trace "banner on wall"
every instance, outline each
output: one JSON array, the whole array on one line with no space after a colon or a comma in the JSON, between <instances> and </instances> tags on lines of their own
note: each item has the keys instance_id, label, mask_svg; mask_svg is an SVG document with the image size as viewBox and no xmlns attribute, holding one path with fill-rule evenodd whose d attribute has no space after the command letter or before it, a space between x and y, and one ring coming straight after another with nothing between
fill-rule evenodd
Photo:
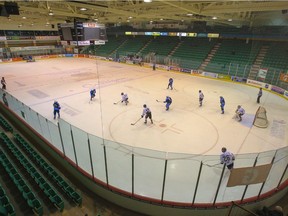
<instances>
[{"instance_id":1,"label":"banner on wall","mask_svg":"<svg viewBox=\"0 0 288 216\"><path fill-rule=\"evenodd\" d=\"M281 73L279 79L284 82L288 82L288 72L286 75L285 73Z\"/></svg>"},{"instance_id":2,"label":"banner on wall","mask_svg":"<svg viewBox=\"0 0 288 216\"><path fill-rule=\"evenodd\" d=\"M227 187L232 187L240 185L246 185L262 183L266 180L269 174L272 164L268 164L266 165L262 165L254 167L236 168L233 169L230 175L229 179L227 183Z\"/></svg>"},{"instance_id":3,"label":"banner on wall","mask_svg":"<svg viewBox=\"0 0 288 216\"><path fill-rule=\"evenodd\" d=\"M269 69L262 69L260 68L258 72L258 75L257 76L262 79L264 80L266 77L268 70Z\"/></svg>"}]
</instances>

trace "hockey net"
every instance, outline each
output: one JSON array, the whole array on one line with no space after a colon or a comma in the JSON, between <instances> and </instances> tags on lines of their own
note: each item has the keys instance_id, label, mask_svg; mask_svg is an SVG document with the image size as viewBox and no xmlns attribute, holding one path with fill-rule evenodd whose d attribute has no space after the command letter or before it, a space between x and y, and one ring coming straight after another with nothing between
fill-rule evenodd
<instances>
[{"instance_id":1,"label":"hockey net","mask_svg":"<svg viewBox=\"0 0 288 216\"><path fill-rule=\"evenodd\" d=\"M253 125L255 125L257 127L263 128L267 128L268 126L268 121L266 113L266 109L264 107L260 106L257 111L254 119Z\"/></svg>"}]
</instances>

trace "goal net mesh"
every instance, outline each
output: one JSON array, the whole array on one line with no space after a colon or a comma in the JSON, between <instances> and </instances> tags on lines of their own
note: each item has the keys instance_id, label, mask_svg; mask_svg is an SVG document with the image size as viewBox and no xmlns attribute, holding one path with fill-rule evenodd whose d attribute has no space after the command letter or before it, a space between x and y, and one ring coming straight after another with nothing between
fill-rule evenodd
<instances>
[{"instance_id":1,"label":"goal net mesh","mask_svg":"<svg viewBox=\"0 0 288 216\"><path fill-rule=\"evenodd\" d=\"M254 119L253 125L255 125L257 127L263 128L267 128L268 126L268 121L266 113L266 109L264 107L260 106L257 111Z\"/></svg>"}]
</instances>

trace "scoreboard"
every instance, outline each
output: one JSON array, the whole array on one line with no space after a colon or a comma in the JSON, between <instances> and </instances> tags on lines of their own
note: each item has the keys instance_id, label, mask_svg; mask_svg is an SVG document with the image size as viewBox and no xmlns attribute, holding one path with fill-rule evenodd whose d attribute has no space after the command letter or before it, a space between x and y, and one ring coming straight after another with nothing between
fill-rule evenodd
<instances>
[{"instance_id":1,"label":"scoreboard","mask_svg":"<svg viewBox=\"0 0 288 216\"><path fill-rule=\"evenodd\" d=\"M64 23L58 24L58 29L61 40L68 41L96 41L100 40L103 41L107 41L106 29L104 24L100 24L92 22L76 22L72 23Z\"/></svg>"}]
</instances>

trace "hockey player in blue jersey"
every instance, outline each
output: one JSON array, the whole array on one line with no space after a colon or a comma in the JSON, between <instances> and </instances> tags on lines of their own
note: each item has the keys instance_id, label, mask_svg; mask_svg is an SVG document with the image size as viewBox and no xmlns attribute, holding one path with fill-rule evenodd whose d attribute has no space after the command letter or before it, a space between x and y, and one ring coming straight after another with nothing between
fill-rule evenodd
<instances>
[{"instance_id":1,"label":"hockey player in blue jersey","mask_svg":"<svg viewBox=\"0 0 288 216\"><path fill-rule=\"evenodd\" d=\"M169 78L167 89L169 89L170 86L171 90L173 90L173 79L171 78Z\"/></svg>"},{"instance_id":2,"label":"hockey player in blue jersey","mask_svg":"<svg viewBox=\"0 0 288 216\"><path fill-rule=\"evenodd\" d=\"M60 104L56 101L55 100L53 104L54 112L53 110L54 118L55 120L56 118L56 114L58 114L58 118L60 118L60 108L61 110Z\"/></svg>"},{"instance_id":3,"label":"hockey player in blue jersey","mask_svg":"<svg viewBox=\"0 0 288 216\"><path fill-rule=\"evenodd\" d=\"M220 102L221 112L222 110L221 114L224 114L224 112L225 100L221 95L220 98Z\"/></svg>"},{"instance_id":4,"label":"hockey player in blue jersey","mask_svg":"<svg viewBox=\"0 0 288 216\"><path fill-rule=\"evenodd\" d=\"M162 102L165 103L166 103L166 111L168 111L170 106L172 103L172 98L168 96L167 95L165 101Z\"/></svg>"},{"instance_id":5,"label":"hockey player in blue jersey","mask_svg":"<svg viewBox=\"0 0 288 216\"><path fill-rule=\"evenodd\" d=\"M149 118L151 122L152 125L153 123L152 116L152 112L151 111L147 106L145 103L143 106L143 112L141 116L142 119L145 115L145 122L143 123L147 124L147 118Z\"/></svg>"},{"instance_id":6,"label":"hockey player in blue jersey","mask_svg":"<svg viewBox=\"0 0 288 216\"><path fill-rule=\"evenodd\" d=\"M96 93L96 89L91 89L90 92L90 100L91 102L94 97L95 97Z\"/></svg>"}]
</instances>

